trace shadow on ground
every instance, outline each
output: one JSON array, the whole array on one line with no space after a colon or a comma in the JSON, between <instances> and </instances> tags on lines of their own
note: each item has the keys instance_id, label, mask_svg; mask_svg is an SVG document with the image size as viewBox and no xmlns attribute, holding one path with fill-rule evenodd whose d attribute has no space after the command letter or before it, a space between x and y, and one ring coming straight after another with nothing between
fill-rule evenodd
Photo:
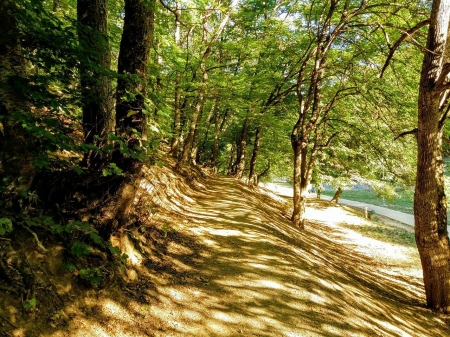
<instances>
[{"instance_id":1,"label":"shadow on ground","mask_svg":"<svg viewBox=\"0 0 450 337\"><path fill-rule=\"evenodd\" d=\"M270 336L450 336L449 320L426 309L421 287L420 266L414 247L371 238L366 231L355 230L364 220L345 209L319 201L311 201L307 215L309 219L305 232L292 227L286 216L286 205L267 194L258 194L246 186L230 178L215 177L185 185L172 172L166 171L164 175L151 175L143 185L148 193L142 202L151 207L149 213L153 220L153 226L130 232L129 239L140 244L140 250L130 252L132 265L127 268L127 281L82 293L60 308L69 319L55 327L38 327L46 331L23 329L21 333L33 336Z\"/></svg>"}]
</instances>

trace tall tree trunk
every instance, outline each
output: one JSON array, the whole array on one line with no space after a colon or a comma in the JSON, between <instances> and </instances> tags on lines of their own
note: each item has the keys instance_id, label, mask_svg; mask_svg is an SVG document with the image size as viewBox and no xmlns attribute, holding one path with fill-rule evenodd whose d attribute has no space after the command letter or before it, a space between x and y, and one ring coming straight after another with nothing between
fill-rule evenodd
<instances>
[{"instance_id":1,"label":"tall tree trunk","mask_svg":"<svg viewBox=\"0 0 450 337\"><path fill-rule=\"evenodd\" d=\"M257 184L256 165L260 144L260 136L262 128L260 124L256 129L253 149L252 156L250 162L249 174L248 183L251 185L255 185Z\"/></svg>"},{"instance_id":2,"label":"tall tree trunk","mask_svg":"<svg viewBox=\"0 0 450 337\"><path fill-rule=\"evenodd\" d=\"M222 120L219 124L219 109L216 109L215 120L215 126L214 135L213 148L211 160L211 167L216 168L219 152L219 136L221 132L222 132L225 125L226 120L228 112L228 109L225 109L224 115Z\"/></svg>"},{"instance_id":3,"label":"tall tree trunk","mask_svg":"<svg viewBox=\"0 0 450 337\"><path fill-rule=\"evenodd\" d=\"M254 185L259 185L260 181L260 179L268 174L270 170L270 159L267 164L267 166L262 172L257 175L256 180L256 184Z\"/></svg>"},{"instance_id":4,"label":"tall tree trunk","mask_svg":"<svg viewBox=\"0 0 450 337\"><path fill-rule=\"evenodd\" d=\"M443 176L442 138L444 121L442 112L441 99L445 89L443 85L448 73L449 50L448 41L448 35L450 11L450 1L436 0L433 3L426 49L423 62L420 83L418 105L418 130L417 134L418 154L417 177L414 201L415 231L416 241L421 259L427 304L430 309L441 311L450 312L450 248L447 227L447 218Z\"/></svg>"},{"instance_id":5,"label":"tall tree trunk","mask_svg":"<svg viewBox=\"0 0 450 337\"><path fill-rule=\"evenodd\" d=\"M125 17L118 61L118 73L122 76L118 78L117 91L116 114L116 134L124 138L131 152L137 147L141 149L141 140L146 140L147 136L147 122L144 103L148 88L146 83L148 72L149 53L153 42L154 18L154 10L155 0L148 1L136 0L125 0ZM122 153L120 160L124 163L136 162L136 160ZM127 95L127 91L133 94L132 99L123 99Z\"/></svg>"},{"instance_id":6,"label":"tall tree trunk","mask_svg":"<svg viewBox=\"0 0 450 337\"><path fill-rule=\"evenodd\" d=\"M198 90L197 99L191 119L187 136L184 145L180 160L178 164L179 168L184 165L190 159L194 165L195 163L195 157L193 161L192 156L193 144L194 140L195 132L197 128L197 123L201 115L203 107L203 103L206 90L206 84L208 80L208 74L206 69L206 65L202 63L200 66L203 74L202 79L200 86Z\"/></svg>"},{"instance_id":7,"label":"tall tree trunk","mask_svg":"<svg viewBox=\"0 0 450 337\"><path fill-rule=\"evenodd\" d=\"M294 159L293 189L293 204L294 208L291 220L295 226L301 229L304 229L304 225L302 220L304 211L304 207L302 202L301 193L301 145L297 142L293 143Z\"/></svg>"},{"instance_id":8,"label":"tall tree trunk","mask_svg":"<svg viewBox=\"0 0 450 337\"><path fill-rule=\"evenodd\" d=\"M26 77L25 62L19 40L19 36L17 24L14 14L16 10L15 2L10 0L3 0L0 4L0 123L2 127L0 134L0 172L2 176L7 177L10 184L11 189L19 193L26 190L30 187L35 175L35 167L33 163L33 146L31 137L24 129L21 121L19 117L30 113L22 87L19 83Z\"/></svg>"},{"instance_id":9,"label":"tall tree trunk","mask_svg":"<svg viewBox=\"0 0 450 337\"><path fill-rule=\"evenodd\" d=\"M103 211L104 217L101 222L111 223L125 223L134 200L136 191L140 181L140 173L144 162L138 157L144 153L141 142L146 139L146 116L144 112L144 101L147 91L146 85L149 56L149 52L153 42L154 16L154 8L155 0L150 1L134 0L125 0L125 18L118 63L118 71L121 76L118 81L117 88L116 119L116 135L121 138L122 146L116 148L113 155L113 162L125 172L124 178L118 178L119 183L116 190L115 196ZM131 99L125 100L124 97L129 92L134 94Z\"/></svg>"},{"instance_id":10,"label":"tall tree trunk","mask_svg":"<svg viewBox=\"0 0 450 337\"><path fill-rule=\"evenodd\" d=\"M176 70L175 88L174 99L174 110L173 131L170 154L171 154L173 158L178 158L179 147L181 131L181 75L180 71ZM177 1L175 5L176 6L175 15L175 25L174 38L176 46L180 46L180 36L181 24L180 20L181 12L181 4Z\"/></svg>"},{"instance_id":11,"label":"tall tree trunk","mask_svg":"<svg viewBox=\"0 0 450 337\"><path fill-rule=\"evenodd\" d=\"M83 48L86 55L85 60L80 62L80 66L82 114L83 116L82 123L85 143L95 145L101 149L108 142L108 132L112 132L114 123L113 116L113 104L111 92L112 90L111 81L107 73L110 68L111 62L111 56L107 34L107 0L78 0L77 5L77 15L79 24L78 31L80 44ZM93 168L101 166L101 154L97 151L91 151L85 154L84 161L84 165Z\"/></svg>"},{"instance_id":12,"label":"tall tree trunk","mask_svg":"<svg viewBox=\"0 0 450 337\"><path fill-rule=\"evenodd\" d=\"M228 175L232 175L233 173L234 155L235 157L236 151L236 145L233 143L231 147L230 153L230 157L228 163Z\"/></svg>"},{"instance_id":13,"label":"tall tree trunk","mask_svg":"<svg viewBox=\"0 0 450 337\"><path fill-rule=\"evenodd\" d=\"M179 148L181 133L181 116L182 110L180 105L181 103L181 75L178 71L176 75L175 89L174 110L173 131L170 154L171 154L173 158L178 158Z\"/></svg>"},{"instance_id":14,"label":"tall tree trunk","mask_svg":"<svg viewBox=\"0 0 450 337\"><path fill-rule=\"evenodd\" d=\"M307 145L299 141L292 141L291 144L293 148L294 154L294 168L293 197L293 202L294 208L291 220L296 227L300 229L304 229L304 214L306 209L307 187L309 182L309 178L307 160Z\"/></svg>"},{"instance_id":15,"label":"tall tree trunk","mask_svg":"<svg viewBox=\"0 0 450 337\"><path fill-rule=\"evenodd\" d=\"M233 175L239 179L242 179L245 168L246 160L246 152L247 138L249 122L249 118L246 116L241 130L240 137L236 145L236 150L237 154L236 161L233 165Z\"/></svg>"},{"instance_id":16,"label":"tall tree trunk","mask_svg":"<svg viewBox=\"0 0 450 337\"><path fill-rule=\"evenodd\" d=\"M194 133L194 134L191 152L190 157L191 162L195 165L196 165L199 159L199 144L200 142L199 137L200 129L198 125L197 126ZM214 100L210 111L207 117L205 122L208 127L208 131L209 129L209 125L211 118L213 112L215 108L216 101ZM199 116L199 121L203 120L202 119L203 113L203 109L202 109ZM205 140L207 140L208 136L208 132L207 130L205 133Z\"/></svg>"}]
</instances>

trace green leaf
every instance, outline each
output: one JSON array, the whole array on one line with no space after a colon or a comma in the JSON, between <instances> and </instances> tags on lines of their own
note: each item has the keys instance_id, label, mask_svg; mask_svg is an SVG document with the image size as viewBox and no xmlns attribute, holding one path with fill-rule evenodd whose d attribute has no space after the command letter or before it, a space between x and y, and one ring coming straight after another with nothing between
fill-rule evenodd
<instances>
[{"instance_id":1,"label":"green leaf","mask_svg":"<svg viewBox=\"0 0 450 337\"><path fill-rule=\"evenodd\" d=\"M71 248L71 252L78 257L81 257L85 255L89 254L90 250L90 246L84 243L79 241L75 241L72 246Z\"/></svg>"},{"instance_id":2,"label":"green leaf","mask_svg":"<svg viewBox=\"0 0 450 337\"><path fill-rule=\"evenodd\" d=\"M138 114L138 111L134 110L129 110L127 114L127 118L128 117Z\"/></svg>"},{"instance_id":3,"label":"green leaf","mask_svg":"<svg viewBox=\"0 0 450 337\"><path fill-rule=\"evenodd\" d=\"M72 263L70 262L68 262L63 265L62 270L65 271L72 272L76 270L76 266Z\"/></svg>"},{"instance_id":4,"label":"green leaf","mask_svg":"<svg viewBox=\"0 0 450 337\"><path fill-rule=\"evenodd\" d=\"M112 254L119 255L120 257L121 251L117 246L111 246L109 249Z\"/></svg>"},{"instance_id":5,"label":"green leaf","mask_svg":"<svg viewBox=\"0 0 450 337\"><path fill-rule=\"evenodd\" d=\"M0 218L0 235L3 235L7 233L12 231L13 227L12 222L9 218L3 217L4 218Z\"/></svg>"},{"instance_id":6,"label":"green leaf","mask_svg":"<svg viewBox=\"0 0 450 337\"><path fill-rule=\"evenodd\" d=\"M35 307L37 303L35 298L32 299L28 300L23 304L23 307L26 309L34 308Z\"/></svg>"},{"instance_id":7,"label":"green leaf","mask_svg":"<svg viewBox=\"0 0 450 337\"><path fill-rule=\"evenodd\" d=\"M103 169L102 171L102 175L105 177L110 176L108 175L112 175L112 172L111 171L107 169Z\"/></svg>"}]
</instances>

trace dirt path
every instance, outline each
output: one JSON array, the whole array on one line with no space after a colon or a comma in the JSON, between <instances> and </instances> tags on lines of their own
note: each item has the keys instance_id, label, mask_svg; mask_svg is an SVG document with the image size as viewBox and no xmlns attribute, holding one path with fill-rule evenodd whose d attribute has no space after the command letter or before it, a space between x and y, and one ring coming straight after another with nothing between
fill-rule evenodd
<instances>
[{"instance_id":1,"label":"dirt path","mask_svg":"<svg viewBox=\"0 0 450 337\"><path fill-rule=\"evenodd\" d=\"M339 337L344 336L450 336L450 319L425 310L419 259L410 234L397 228L367 222L345 207L333 206L323 201L311 201L307 210L308 223L305 231L301 232L292 227L287 217L289 204L274 195L259 194L230 178L211 178L205 182L197 182L197 188L180 183L168 169L166 175L150 177L146 186L151 203L144 200L154 222L154 226L134 231L128 236L144 244L140 252L133 250L132 245L121 247L129 254L128 279L125 283L105 285L101 288L89 290L75 288L66 274L55 290L49 290L47 297L57 289L61 302L56 309L45 309L45 298L38 299L41 310L37 318L28 322L29 326L15 330L12 336L64 337L102 337L181 336L185 337L238 336L292 337L321 336ZM18 314L9 309L3 315L19 326Z\"/></svg>"},{"instance_id":2,"label":"dirt path","mask_svg":"<svg viewBox=\"0 0 450 337\"><path fill-rule=\"evenodd\" d=\"M213 179L201 194L193 195L188 209L183 210L190 220L186 227L203 245L201 256L192 264L183 266L193 277L184 284L158 284L160 304L149 308L149 314L159 316L165 323L158 336L422 336L449 336L450 332L448 324L425 309L421 286L419 262L415 248L383 242L359 234L351 227L367 225L363 220L341 207L325 207L321 202L308 209L308 216L311 220L305 232L300 232L290 226L278 204L268 197L258 198L243 185L237 185L235 179ZM184 264L180 256L180 264Z\"/></svg>"}]
</instances>

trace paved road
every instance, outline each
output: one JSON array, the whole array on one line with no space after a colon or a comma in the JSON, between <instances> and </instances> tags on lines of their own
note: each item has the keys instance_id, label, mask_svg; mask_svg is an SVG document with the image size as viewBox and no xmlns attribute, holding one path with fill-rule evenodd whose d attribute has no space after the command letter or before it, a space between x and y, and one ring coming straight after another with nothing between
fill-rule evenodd
<instances>
[{"instance_id":1,"label":"paved road","mask_svg":"<svg viewBox=\"0 0 450 337\"><path fill-rule=\"evenodd\" d=\"M408 214L382 207L361 202L343 199L339 199L339 204L347 205L353 207L364 209L364 207L368 207L368 210L372 210L376 212L375 213L389 218L400 222L410 226L414 226L414 215ZM292 197L293 193L292 188L276 184L271 183L267 183L264 187L271 189L280 195ZM331 201L332 197L322 195L322 199ZM450 235L450 226L448 226L449 237ZM314 194L310 196L316 196Z\"/></svg>"}]
</instances>

